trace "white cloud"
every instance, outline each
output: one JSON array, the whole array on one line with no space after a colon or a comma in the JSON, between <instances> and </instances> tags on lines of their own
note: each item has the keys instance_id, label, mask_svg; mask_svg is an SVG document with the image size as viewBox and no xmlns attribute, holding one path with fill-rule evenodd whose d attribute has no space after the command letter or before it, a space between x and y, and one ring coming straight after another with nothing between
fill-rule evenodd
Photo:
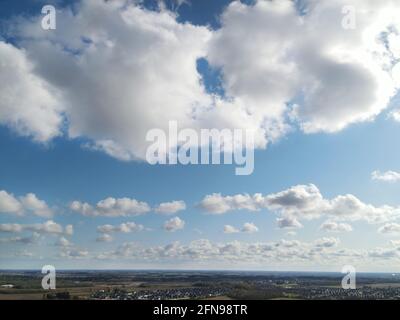
<instances>
[{"instance_id":1,"label":"white cloud","mask_svg":"<svg viewBox=\"0 0 400 320\"><path fill-rule=\"evenodd\" d=\"M223 196L219 193L213 193L215 194L205 196L205 198L200 202L199 206L207 212L211 214L222 214L234 210L242 210L257 211L262 207L262 203L263 199L260 193L253 196L246 194L240 194L232 196Z\"/></svg>"},{"instance_id":2,"label":"white cloud","mask_svg":"<svg viewBox=\"0 0 400 320\"><path fill-rule=\"evenodd\" d=\"M392 240L388 243L391 243L389 244L396 247L400 247L400 240Z\"/></svg>"},{"instance_id":3,"label":"white cloud","mask_svg":"<svg viewBox=\"0 0 400 320\"><path fill-rule=\"evenodd\" d=\"M65 228L65 234L68 235L73 235L74 231L73 225L66 225Z\"/></svg>"},{"instance_id":4,"label":"white cloud","mask_svg":"<svg viewBox=\"0 0 400 320\"><path fill-rule=\"evenodd\" d=\"M47 206L46 202L37 198L35 194L31 193L29 193L25 196L20 198L22 204L25 209L30 210L36 215L38 216L45 217L47 218L52 217L53 213L51 209Z\"/></svg>"},{"instance_id":5,"label":"white cloud","mask_svg":"<svg viewBox=\"0 0 400 320\"><path fill-rule=\"evenodd\" d=\"M23 225L14 223L15 224L0 224L0 232L6 232L17 233L22 232L24 227Z\"/></svg>"},{"instance_id":6,"label":"white cloud","mask_svg":"<svg viewBox=\"0 0 400 320\"><path fill-rule=\"evenodd\" d=\"M144 230L144 226L140 224L136 224L135 222L129 222L125 223L121 223L120 225L114 226L109 224L100 226L97 227L97 231L101 233L105 233L106 234L119 232L123 233L127 233L136 232Z\"/></svg>"},{"instance_id":7,"label":"white cloud","mask_svg":"<svg viewBox=\"0 0 400 320\"><path fill-rule=\"evenodd\" d=\"M213 31L206 27L177 22L176 15L164 9L158 12L143 9L132 2L87 0L80 3L73 12L64 8L58 16L58 28L53 33L45 32L39 27L41 17L17 20L12 31L19 48L0 42L0 55L6 63L1 67L5 85L0 91L1 105L0 122L12 127L22 135L28 135L39 141L47 141L60 134L62 125L66 125L69 137L87 137L90 141L87 146L123 160L144 159L146 147L145 135L149 129L160 128L167 132L168 120L175 119L182 128L250 128L255 130L257 147L262 148L291 129L286 120L288 114L307 133L320 131L331 132L340 130L353 123L372 119L386 107L400 84L395 78L396 63L399 56L396 33L400 28L398 20L400 5L395 1L340 0L333 2L305 0L307 12L300 17L293 1L257 1L252 6L234 0L223 12L221 29ZM207 93L196 67L196 60L205 56L213 67L221 68L222 85L226 92L227 99ZM354 5L357 10L357 29L347 31L341 26L343 5ZM287 106L292 102L296 102L296 108Z\"/></svg>"},{"instance_id":8,"label":"white cloud","mask_svg":"<svg viewBox=\"0 0 400 320\"><path fill-rule=\"evenodd\" d=\"M30 252L26 250L22 250L24 251L17 252L16 251L15 256L20 257L32 257L34 256L33 252Z\"/></svg>"},{"instance_id":9,"label":"white cloud","mask_svg":"<svg viewBox=\"0 0 400 320\"><path fill-rule=\"evenodd\" d=\"M160 204L155 208L155 212L163 214L174 214L178 212L186 209L186 205L184 201L172 201L170 202L165 202Z\"/></svg>"},{"instance_id":10,"label":"white cloud","mask_svg":"<svg viewBox=\"0 0 400 320\"><path fill-rule=\"evenodd\" d=\"M246 222L248 223L244 223L243 228L241 230L242 232L247 233L253 233L258 232L259 229L258 228L254 223L252 223Z\"/></svg>"},{"instance_id":11,"label":"white cloud","mask_svg":"<svg viewBox=\"0 0 400 320\"><path fill-rule=\"evenodd\" d=\"M375 180L387 182L391 182L392 183L400 181L400 173L393 171L388 171L381 173L383 172L378 171L374 171L371 175L372 179Z\"/></svg>"},{"instance_id":12,"label":"white cloud","mask_svg":"<svg viewBox=\"0 0 400 320\"><path fill-rule=\"evenodd\" d=\"M63 227L59 224L51 220L41 224L36 224L28 225L24 226L24 229L33 230L40 233L60 234L61 234L65 231L63 231Z\"/></svg>"},{"instance_id":13,"label":"white cloud","mask_svg":"<svg viewBox=\"0 0 400 320\"><path fill-rule=\"evenodd\" d=\"M31 236L25 237L19 237L4 238L0 238L0 243L21 243L25 245L29 244L33 244L37 243L40 237L40 234L36 232L34 232Z\"/></svg>"},{"instance_id":14,"label":"white cloud","mask_svg":"<svg viewBox=\"0 0 400 320\"><path fill-rule=\"evenodd\" d=\"M248 223L244 223L242 228L240 229L230 225L225 225L224 228L224 233L229 234L242 232L243 233L254 233L259 231L258 227L253 223L246 222Z\"/></svg>"},{"instance_id":15,"label":"white cloud","mask_svg":"<svg viewBox=\"0 0 400 320\"><path fill-rule=\"evenodd\" d=\"M206 55L206 44L211 35L207 27L178 23L174 14L165 10L158 12L146 10L131 3L89 0L81 2L76 8L74 13L64 8L57 16L57 29L50 34L42 31L39 20L17 22L15 37L25 39L18 43L25 48L36 67L36 72L42 78L51 83L63 93L59 100L60 106L67 119L69 138L84 136L93 140L88 145L122 160L144 159L148 144L145 138L148 130L154 128L167 129L169 120L174 119L183 127L203 128L202 117L213 103L213 98L206 93L197 70L196 60ZM44 59L44 55L52 57Z\"/></svg>"},{"instance_id":16,"label":"white cloud","mask_svg":"<svg viewBox=\"0 0 400 320\"><path fill-rule=\"evenodd\" d=\"M224 233L230 234L235 233L241 232L240 231L240 230L230 225L225 225L224 228Z\"/></svg>"},{"instance_id":17,"label":"white cloud","mask_svg":"<svg viewBox=\"0 0 400 320\"><path fill-rule=\"evenodd\" d=\"M303 227L301 223L294 217L290 216L286 216L288 217L277 218L277 223L279 228L282 229L298 229Z\"/></svg>"},{"instance_id":18,"label":"white cloud","mask_svg":"<svg viewBox=\"0 0 400 320\"><path fill-rule=\"evenodd\" d=\"M60 256L64 258L71 259L77 259L88 258L89 256L90 255L88 250L81 249L75 248L71 248L67 247L69 248L65 248L60 252Z\"/></svg>"},{"instance_id":19,"label":"white cloud","mask_svg":"<svg viewBox=\"0 0 400 320\"><path fill-rule=\"evenodd\" d=\"M59 234L72 235L72 225L67 225L64 230L63 226L51 220L49 220L43 223L29 224L0 224L0 232L19 233L25 231L33 231L42 234Z\"/></svg>"},{"instance_id":20,"label":"white cloud","mask_svg":"<svg viewBox=\"0 0 400 320\"><path fill-rule=\"evenodd\" d=\"M370 250L368 251L368 255L369 257L381 260L384 259L388 259L399 258L399 251L397 247L396 249L390 248L375 248L377 249Z\"/></svg>"},{"instance_id":21,"label":"white cloud","mask_svg":"<svg viewBox=\"0 0 400 320\"><path fill-rule=\"evenodd\" d=\"M37 198L36 194L29 193L24 196L17 198L12 194L11 194L6 191L2 190L0 193L0 213L7 213L14 214L20 216L24 215L25 213L30 212L38 216L42 217L49 218L53 216L53 209L49 208L46 202Z\"/></svg>"},{"instance_id":22,"label":"white cloud","mask_svg":"<svg viewBox=\"0 0 400 320\"><path fill-rule=\"evenodd\" d=\"M325 231L332 232L349 232L353 230L351 225L350 225L346 223L338 223L334 221L325 221L320 227L320 229Z\"/></svg>"},{"instance_id":23,"label":"white cloud","mask_svg":"<svg viewBox=\"0 0 400 320\"><path fill-rule=\"evenodd\" d=\"M150 206L146 202L142 202L135 199L125 198L117 199L110 197L100 201L94 206L87 203L83 203L79 201L73 201L70 206L70 209L83 215L88 216L104 216L109 217L130 216L134 216L144 214L150 211Z\"/></svg>"},{"instance_id":24,"label":"white cloud","mask_svg":"<svg viewBox=\"0 0 400 320\"><path fill-rule=\"evenodd\" d=\"M234 210L244 210L255 211L263 209L267 209L282 215L278 220L279 227L302 227L298 220L303 219L307 220L316 219L325 216L335 220L346 220L351 221L364 220L370 223L381 223L396 219L400 213L400 209L386 205L378 207L364 203L353 195L349 194L336 196L334 199L325 199L315 185L311 184L307 185L298 185L277 193L265 195L257 193L252 196L247 194L230 196L223 196L219 194L206 195L199 205L199 206L208 213L219 214Z\"/></svg>"},{"instance_id":25,"label":"white cloud","mask_svg":"<svg viewBox=\"0 0 400 320\"><path fill-rule=\"evenodd\" d=\"M336 238L328 238L324 237L324 238L319 239L315 241L315 245L318 247L328 248L333 247L337 247L340 242L340 240Z\"/></svg>"},{"instance_id":26,"label":"white cloud","mask_svg":"<svg viewBox=\"0 0 400 320\"><path fill-rule=\"evenodd\" d=\"M171 232L175 232L175 231L183 229L185 225L185 222L178 217L174 217L164 223L164 230Z\"/></svg>"},{"instance_id":27,"label":"white cloud","mask_svg":"<svg viewBox=\"0 0 400 320\"><path fill-rule=\"evenodd\" d=\"M102 234L98 237L96 239L97 242L111 242L113 241L113 237L111 235L104 233Z\"/></svg>"},{"instance_id":28,"label":"white cloud","mask_svg":"<svg viewBox=\"0 0 400 320\"><path fill-rule=\"evenodd\" d=\"M395 121L400 122L400 110L396 110L392 112L391 111L390 115ZM399 73L398 79L399 77L400 79L400 65L398 69L397 67L397 69Z\"/></svg>"},{"instance_id":29,"label":"white cloud","mask_svg":"<svg viewBox=\"0 0 400 320\"><path fill-rule=\"evenodd\" d=\"M396 223L389 223L380 227L378 230L379 233L388 234L400 233L400 224Z\"/></svg>"}]
</instances>

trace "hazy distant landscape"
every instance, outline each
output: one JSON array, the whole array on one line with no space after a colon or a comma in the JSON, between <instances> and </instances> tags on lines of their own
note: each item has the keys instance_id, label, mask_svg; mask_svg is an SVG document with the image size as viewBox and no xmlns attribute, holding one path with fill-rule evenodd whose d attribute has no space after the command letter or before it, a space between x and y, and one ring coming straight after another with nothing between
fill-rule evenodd
<instances>
[{"instance_id":1,"label":"hazy distant landscape","mask_svg":"<svg viewBox=\"0 0 400 320\"><path fill-rule=\"evenodd\" d=\"M53 299L132 300L163 300L186 299L255 299L259 300L274 299L332 299L337 300L352 299L400 299L400 274L359 274L357 278L357 290L345 290L341 288L342 273L254 272L204 271L118 271L114 270L100 271L83 270L77 271L57 271L57 290L43 290L41 286L42 274L38 271L18 271L8 270L0 272L0 300Z\"/></svg>"}]
</instances>

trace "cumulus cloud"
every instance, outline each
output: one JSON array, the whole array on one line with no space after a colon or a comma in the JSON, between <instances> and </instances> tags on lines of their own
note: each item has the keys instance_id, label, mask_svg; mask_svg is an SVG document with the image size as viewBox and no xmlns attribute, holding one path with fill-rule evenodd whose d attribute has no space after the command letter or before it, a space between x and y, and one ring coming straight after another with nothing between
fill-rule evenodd
<instances>
[{"instance_id":1,"label":"cumulus cloud","mask_svg":"<svg viewBox=\"0 0 400 320\"><path fill-rule=\"evenodd\" d=\"M178 217L174 217L164 223L164 230L165 230L169 232L175 232L175 231L183 229L185 225L185 222L181 219Z\"/></svg>"},{"instance_id":2,"label":"cumulus cloud","mask_svg":"<svg viewBox=\"0 0 400 320\"><path fill-rule=\"evenodd\" d=\"M31 193L29 193L25 196L20 198L20 200L24 208L33 212L35 215L43 217L51 217L53 214L52 210L47 206L46 202L37 198L35 194Z\"/></svg>"},{"instance_id":3,"label":"cumulus cloud","mask_svg":"<svg viewBox=\"0 0 400 320\"><path fill-rule=\"evenodd\" d=\"M396 223L387 223L379 228L378 231L379 233L388 234L395 234L400 232L400 224Z\"/></svg>"},{"instance_id":4,"label":"cumulus cloud","mask_svg":"<svg viewBox=\"0 0 400 320\"><path fill-rule=\"evenodd\" d=\"M42 234L60 234L71 235L73 231L72 225L67 225L65 228L61 225L51 220L49 220L43 223L29 224L0 224L0 232L19 233L25 231L31 231L36 232Z\"/></svg>"},{"instance_id":5,"label":"cumulus cloud","mask_svg":"<svg viewBox=\"0 0 400 320\"><path fill-rule=\"evenodd\" d=\"M77 259L88 258L90 255L89 251L87 250L76 248L71 248L67 247L69 248L64 248L60 253L60 257L70 259Z\"/></svg>"},{"instance_id":6,"label":"cumulus cloud","mask_svg":"<svg viewBox=\"0 0 400 320\"><path fill-rule=\"evenodd\" d=\"M346 223L340 223L333 221L325 221L320 227L320 229L325 231L332 232L349 232L353 230L351 225L350 225Z\"/></svg>"},{"instance_id":7,"label":"cumulus cloud","mask_svg":"<svg viewBox=\"0 0 400 320\"><path fill-rule=\"evenodd\" d=\"M211 214L222 214L234 210L243 210L256 211L261 209L263 205L262 203L263 201L261 194L256 194L253 196L246 194L240 194L232 196L223 196L219 193L213 193L215 194L205 196L205 198L200 202L199 207Z\"/></svg>"},{"instance_id":8,"label":"cumulus cloud","mask_svg":"<svg viewBox=\"0 0 400 320\"><path fill-rule=\"evenodd\" d=\"M324 238L319 239L315 241L316 248L317 247L321 247L325 248L336 247L340 242L340 240L336 238L328 238L324 237Z\"/></svg>"},{"instance_id":9,"label":"cumulus cloud","mask_svg":"<svg viewBox=\"0 0 400 320\"><path fill-rule=\"evenodd\" d=\"M16 38L20 39L19 43L29 54L38 76L49 82L62 92L62 96L58 99L60 111L67 119L69 137L85 136L92 139L88 146L105 152L122 160L144 159L147 146L146 137L147 131L153 128L167 129L169 120L174 119L183 127L203 128L201 116L213 102L213 98L206 93L197 69L196 61L205 55L206 44L211 35L207 27L177 23L175 14L165 9L159 12L147 10L131 2L90 0L81 2L76 6L74 14L70 9L62 9L57 16L57 29L51 33L45 33L40 27L40 17L21 23L20 19L14 29ZM52 58L44 59L44 53ZM167 56L169 63L164 63Z\"/></svg>"},{"instance_id":10,"label":"cumulus cloud","mask_svg":"<svg viewBox=\"0 0 400 320\"><path fill-rule=\"evenodd\" d=\"M3 190L1 191L0 192L0 212L3 213L11 213L19 215L23 214L22 213L22 206L20 202L11 194L7 193L7 192Z\"/></svg>"},{"instance_id":11,"label":"cumulus cloud","mask_svg":"<svg viewBox=\"0 0 400 320\"><path fill-rule=\"evenodd\" d=\"M74 231L73 226L74 225L66 225L65 228L65 234L68 235L72 235Z\"/></svg>"},{"instance_id":12,"label":"cumulus cloud","mask_svg":"<svg viewBox=\"0 0 400 320\"><path fill-rule=\"evenodd\" d=\"M68 8L61 9L57 17L58 28L52 32L45 32L39 27L42 16L16 19L11 34L18 46L0 41L1 72L4 84L0 91L0 122L12 128L20 134L33 137L36 141L47 141L61 134L64 126L69 137L84 137L90 139L86 146L123 160L144 159L147 145L145 137L149 129L158 128L167 131L169 119L177 120L181 128L249 128L255 131L256 147L263 148L289 131L291 126L298 126L305 132L335 132L353 123L372 119L386 107L400 85L398 74L400 53L398 49L400 4L395 0L382 1L340 0L332 2L307 0L303 2L305 9L300 15L293 0L256 1L251 6L235 0L226 7L221 17L221 28L212 31L207 27L178 22L176 14L167 10L151 11L137 5L135 1L105 1L89 0L79 2L73 11ZM205 57L212 67L222 70L221 84L225 92L223 97L207 92L197 68L197 59ZM357 27L352 31L342 27L344 5L353 5L357 10Z\"/></svg>"},{"instance_id":13,"label":"cumulus cloud","mask_svg":"<svg viewBox=\"0 0 400 320\"><path fill-rule=\"evenodd\" d=\"M294 217L290 216L286 216L288 217L277 218L277 223L279 228L282 229L298 229L303 227L301 223Z\"/></svg>"},{"instance_id":14,"label":"cumulus cloud","mask_svg":"<svg viewBox=\"0 0 400 320\"><path fill-rule=\"evenodd\" d=\"M230 225L225 225L224 228L224 233L230 234L235 233L241 232L240 231L240 230Z\"/></svg>"},{"instance_id":15,"label":"cumulus cloud","mask_svg":"<svg viewBox=\"0 0 400 320\"><path fill-rule=\"evenodd\" d=\"M320 218L322 216L327 216L335 220L347 220L351 221L360 220L364 220L370 223L381 223L396 219L400 213L400 209L386 205L378 207L364 203L353 195L349 194L336 196L334 199L327 199L323 197L319 189L313 184L307 185L299 185L291 187L281 192L264 195L258 193L251 196L247 194L230 196L223 196L219 194L206 195L199 205L205 211L212 214L220 214L235 210L245 210L254 211L265 209L275 212L282 215L278 220L278 226L282 228L287 227L302 227L297 219L303 219L308 220Z\"/></svg>"},{"instance_id":16,"label":"cumulus cloud","mask_svg":"<svg viewBox=\"0 0 400 320\"><path fill-rule=\"evenodd\" d=\"M120 198L118 199L110 197L100 201L94 206L90 204L77 201L73 201L70 205L70 209L81 214L85 216L103 216L110 217L131 216L135 216L139 215L144 214L150 211L150 206L146 202L142 202L135 199L125 198Z\"/></svg>"},{"instance_id":17,"label":"cumulus cloud","mask_svg":"<svg viewBox=\"0 0 400 320\"><path fill-rule=\"evenodd\" d=\"M240 229L236 228L233 226L229 225L225 225L224 228L224 233L229 234L242 232L243 233L253 233L258 232L259 229L258 228L254 223L246 222L248 223L244 223L242 228Z\"/></svg>"},{"instance_id":18,"label":"cumulus cloud","mask_svg":"<svg viewBox=\"0 0 400 320\"><path fill-rule=\"evenodd\" d=\"M372 172L371 176L373 180L383 181L386 182L390 182L392 183L400 181L400 173L393 171L390 170L385 172L376 171Z\"/></svg>"},{"instance_id":19,"label":"cumulus cloud","mask_svg":"<svg viewBox=\"0 0 400 320\"><path fill-rule=\"evenodd\" d=\"M172 201L170 202L165 202L160 204L155 208L155 212L162 214L174 214L178 212L186 209L186 205L184 201Z\"/></svg>"},{"instance_id":20,"label":"cumulus cloud","mask_svg":"<svg viewBox=\"0 0 400 320\"><path fill-rule=\"evenodd\" d=\"M55 244L56 246L63 247L68 247L72 246L72 244L69 240L62 236L62 237L59 238Z\"/></svg>"},{"instance_id":21,"label":"cumulus cloud","mask_svg":"<svg viewBox=\"0 0 400 320\"><path fill-rule=\"evenodd\" d=\"M400 11L400 5L394 1L377 2L357 0L341 0L332 2L308 0L303 2L306 9L300 17L294 1L256 1L254 5L247 5L237 1L231 3L222 15L222 28L217 31L211 41L208 57L211 64L222 69L223 79L223 86L228 95L244 102L250 112L262 119L281 121L289 102L295 102L296 106L291 110L303 130L308 133L320 131L331 132L340 130L352 123L371 119L386 107L398 88L391 72L396 65L396 60L390 57L398 57L399 52L388 45L386 39L393 38L392 43L398 38L396 29L400 29L396 16ZM350 5L357 9L357 26L353 31L342 27L343 14L342 8Z\"/></svg>"},{"instance_id":22,"label":"cumulus cloud","mask_svg":"<svg viewBox=\"0 0 400 320\"><path fill-rule=\"evenodd\" d=\"M247 222L246 224L245 222L241 231L245 233L253 233L258 232L258 227L253 223L251 223Z\"/></svg>"},{"instance_id":23,"label":"cumulus cloud","mask_svg":"<svg viewBox=\"0 0 400 320\"><path fill-rule=\"evenodd\" d=\"M8 213L17 215L21 216L28 212L41 217L50 218L53 214L53 210L47 205L45 201L38 199L36 195L32 193L29 193L24 196L17 198L12 194L6 191L2 190L0 193L0 213Z\"/></svg>"},{"instance_id":24,"label":"cumulus cloud","mask_svg":"<svg viewBox=\"0 0 400 320\"><path fill-rule=\"evenodd\" d=\"M122 224L116 226L108 224L106 225L98 226L97 229L98 232L107 234L112 233L119 233L117 232L123 233L127 233L136 232L144 230L144 226L140 224L136 224L135 222L128 222L126 223L120 223Z\"/></svg>"},{"instance_id":25,"label":"cumulus cloud","mask_svg":"<svg viewBox=\"0 0 400 320\"><path fill-rule=\"evenodd\" d=\"M386 260L387 259L399 258L400 256L398 248L395 249L391 248L375 248L377 249L369 250L368 252L368 256L372 258L381 260L384 259Z\"/></svg>"},{"instance_id":26,"label":"cumulus cloud","mask_svg":"<svg viewBox=\"0 0 400 320\"><path fill-rule=\"evenodd\" d=\"M28 53L24 49L19 49L10 44L0 41L0 59L2 63L0 66L0 81L2 85L0 89L0 123L6 125L11 128L20 135L32 137L35 141L45 142L59 135L61 131L62 117L59 113L62 109L56 90L42 77L38 76L34 71L34 65L28 57Z\"/></svg>"},{"instance_id":27,"label":"cumulus cloud","mask_svg":"<svg viewBox=\"0 0 400 320\"><path fill-rule=\"evenodd\" d=\"M98 237L96 239L97 242L111 242L113 241L113 237L111 235L104 233L102 234Z\"/></svg>"}]
</instances>

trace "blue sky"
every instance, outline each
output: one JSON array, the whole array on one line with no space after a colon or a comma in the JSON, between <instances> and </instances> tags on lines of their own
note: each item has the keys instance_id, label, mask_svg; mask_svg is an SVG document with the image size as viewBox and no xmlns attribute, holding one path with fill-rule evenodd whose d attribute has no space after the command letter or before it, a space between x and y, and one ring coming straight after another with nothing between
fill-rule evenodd
<instances>
[{"instance_id":1,"label":"blue sky","mask_svg":"<svg viewBox=\"0 0 400 320\"><path fill-rule=\"evenodd\" d=\"M150 165L143 161L122 161L118 156L86 146L96 140L96 134L80 127L78 137L69 136L69 128L63 128L62 133L39 143L34 141L34 132L26 136L16 129L14 123L0 113L0 144L2 152L0 159L0 189L17 199L32 192L52 210L52 217L38 216L27 210L20 215L4 211L0 215L0 224L17 224L26 225L41 224L51 220L62 226L73 225L73 235L38 231L40 238L37 242L27 243L9 240L32 235L32 227L17 233L1 232L0 237L5 240L0 243L0 268L39 268L45 264L53 264L58 268L158 268L229 269L235 261L233 268L271 270L322 270L339 271L344 264L354 264L363 271L396 271L397 256L389 242L397 240L396 232L384 233L377 230L387 224L397 224L394 217L379 223L369 223L360 217L336 221L351 225L353 231L331 233L321 228L322 223L336 218L322 215L311 219L298 216L302 206L290 213L282 206L276 209L266 206L256 211L240 210L234 206L222 214L212 214L202 202L206 196L216 193L225 196L260 193L271 196L295 186L316 185L325 200L352 194L364 204L380 208L390 205L387 215L397 215L399 183L371 179L374 170L400 172L400 149L396 146L400 125L390 114L398 106L396 98L391 97L391 102L376 116L364 121L349 122L340 130L309 133L303 132L300 121L290 124L291 128L268 146L255 150L255 170L250 176L235 176L234 165ZM180 200L185 202L187 209L168 215L155 213L153 209L141 216L86 216L69 208L73 201L85 202L93 206L98 202L109 197L135 199L146 203L153 208L162 203ZM189 4L182 4L177 11L176 22L209 27L210 32L221 30L220 16L227 8L229 1L193 1ZM225 98L224 85L235 99L235 89L228 86L229 73L232 67L202 58L196 66L208 94L215 94ZM243 247L259 243L275 245L283 250L261 259L259 251L236 262L232 257L217 257L232 244L241 252ZM0 18L3 22L15 15L35 16L40 14L41 1L3 1ZM133 222L145 226L141 232L112 232L112 242L99 242L96 227L108 224L116 226L127 222ZM39 67L33 71L39 77L45 78L40 58L35 57L35 44L21 40L21 35L13 35L18 46L31 53L27 56ZM161 248L179 241L179 247L167 258L151 254L144 260L134 252L142 252L140 248ZM302 223L302 228L278 228L277 219L288 214ZM258 228L257 232L224 233L224 226L229 225L239 229L246 223L252 223ZM184 227L173 232L165 231L164 223L176 216L185 221ZM220 253L187 255L200 239L207 253L214 246L219 248ZM324 256L334 260L334 254L347 250L339 262L323 263ZM55 3L60 15L70 4L64 1ZM154 3L146 2L143 10L159 12ZM297 252L285 252L285 241L290 241ZM70 243L64 246L54 245L62 237ZM322 248L318 257L309 252ZM66 116L66 127L73 121ZM307 253L307 259L295 258ZM130 248L120 255L122 248ZM58 74L59 79L63 79L63 74ZM45 80L52 84L50 77Z\"/></svg>"}]
</instances>

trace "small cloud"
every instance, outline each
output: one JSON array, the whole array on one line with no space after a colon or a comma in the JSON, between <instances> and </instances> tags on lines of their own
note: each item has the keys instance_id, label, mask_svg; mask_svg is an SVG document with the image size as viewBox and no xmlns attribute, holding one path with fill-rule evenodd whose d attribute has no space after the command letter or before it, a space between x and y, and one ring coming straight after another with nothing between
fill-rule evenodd
<instances>
[{"instance_id":1,"label":"small cloud","mask_svg":"<svg viewBox=\"0 0 400 320\"><path fill-rule=\"evenodd\" d=\"M338 223L334 221L325 221L320 227L320 229L325 231L332 232L350 232L353 230L351 225L350 225L346 223Z\"/></svg>"},{"instance_id":2,"label":"small cloud","mask_svg":"<svg viewBox=\"0 0 400 320\"><path fill-rule=\"evenodd\" d=\"M96 241L99 242L111 242L113 241L113 237L110 235L105 233L96 238Z\"/></svg>"},{"instance_id":3,"label":"small cloud","mask_svg":"<svg viewBox=\"0 0 400 320\"><path fill-rule=\"evenodd\" d=\"M315 241L315 246L319 248L327 248L336 247L340 242L341 241L337 238L329 238L325 237L320 239L319 239Z\"/></svg>"},{"instance_id":4,"label":"small cloud","mask_svg":"<svg viewBox=\"0 0 400 320\"><path fill-rule=\"evenodd\" d=\"M245 223L243 226L242 230L241 231L245 233L253 233L258 232L258 227L253 223Z\"/></svg>"},{"instance_id":5,"label":"small cloud","mask_svg":"<svg viewBox=\"0 0 400 320\"><path fill-rule=\"evenodd\" d=\"M181 219L179 217L175 217L165 222L163 227L165 228L163 229L169 232L175 232L175 231L183 229L185 225L185 222Z\"/></svg>"},{"instance_id":6,"label":"small cloud","mask_svg":"<svg viewBox=\"0 0 400 320\"><path fill-rule=\"evenodd\" d=\"M396 223L388 223L382 226L378 229L378 232L384 234L391 234L400 233L400 224Z\"/></svg>"},{"instance_id":7,"label":"small cloud","mask_svg":"<svg viewBox=\"0 0 400 320\"><path fill-rule=\"evenodd\" d=\"M159 206L155 208L155 212L157 213L169 215L167 214L174 214L178 212L186 209L186 205L184 201L172 201L170 202L166 202L159 204Z\"/></svg>"},{"instance_id":8,"label":"small cloud","mask_svg":"<svg viewBox=\"0 0 400 320\"><path fill-rule=\"evenodd\" d=\"M56 243L55 244L56 246L63 247L68 247L72 245L72 244L69 240L64 237L60 237Z\"/></svg>"},{"instance_id":9,"label":"small cloud","mask_svg":"<svg viewBox=\"0 0 400 320\"><path fill-rule=\"evenodd\" d=\"M371 176L372 180L379 181L381 181L393 183L400 181L400 173L393 171L390 170L385 172L376 171L372 172Z\"/></svg>"}]
</instances>

